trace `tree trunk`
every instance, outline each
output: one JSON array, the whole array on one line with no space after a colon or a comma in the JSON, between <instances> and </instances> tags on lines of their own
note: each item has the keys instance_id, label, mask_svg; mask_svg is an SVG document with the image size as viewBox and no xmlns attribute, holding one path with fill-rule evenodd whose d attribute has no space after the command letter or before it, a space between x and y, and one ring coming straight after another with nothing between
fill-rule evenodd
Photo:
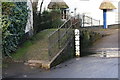
<instances>
[{"instance_id":1,"label":"tree trunk","mask_svg":"<svg viewBox=\"0 0 120 80\"><path fill-rule=\"evenodd\" d=\"M35 1L37 2L32 2L33 14L33 24L34 34L36 34L37 30L37 19L38 21L37 17L38 19L37 12L37 8L38 0Z\"/></svg>"},{"instance_id":2,"label":"tree trunk","mask_svg":"<svg viewBox=\"0 0 120 80\"><path fill-rule=\"evenodd\" d=\"M40 7L39 16L41 16L42 7L43 3L44 0L42 0L42 3L41 1Z\"/></svg>"},{"instance_id":3,"label":"tree trunk","mask_svg":"<svg viewBox=\"0 0 120 80\"><path fill-rule=\"evenodd\" d=\"M40 0L36 0L36 2L32 2L33 12L33 23L34 33L36 34L38 31L39 33L41 21L41 14L43 2L45 0L42 0L42 1L40 5L40 10L38 15L37 13L37 9L38 1Z\"/></svg>"}]
</instances>

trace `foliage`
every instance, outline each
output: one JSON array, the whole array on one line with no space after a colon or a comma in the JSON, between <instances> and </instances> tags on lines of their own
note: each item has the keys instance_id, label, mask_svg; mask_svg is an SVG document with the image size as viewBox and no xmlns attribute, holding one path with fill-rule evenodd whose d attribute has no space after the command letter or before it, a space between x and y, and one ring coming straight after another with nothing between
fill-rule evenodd
<instances>
[{"instance_id":1,"label":"foliage","mask_svg":"<svg viewBox=\"0 0 120 80\"><path fill-rule=\"evenodd\" d=\"M2 5L2 38L3 42L2 44L3 48L2 52L5 56L6 55L10 56L11 52L17 51L16 50L20 42L20 40L25 33L25 28L26 26L28 13L27 6L26 2L14 2L16 3L12 2L3 2Z\"/></svg>"},{"instance_id":2,"label":"foliage","mask_svg":"<svg viewBox=\"0 0 120 80\"><path fill-rule=\"evenodd\" d=\"M102 36L102 35L98 33L88 30L81 30L81 36L80 34L81 38L81 54L82 52L81 56L85 56L90 54L94 54L89 52L88 51L87 49L92 46L95 41L103 37Z\"/></svg>"},{"instance_id":3,"label":"foliage","mask_svg":"<svg viewBox=\"0 0 120 80\"><path fill-rule=\"evenodd\" d=\"M50 14L51 14L52 22L52 28L57 28L64 23L61 21L61 17L60 10L58 9L54 9L56 10L52 10Z\"/></svg>"},{"instance_id":4,"label":"foliage","mask_svg":"<svg viewBox=\"0 0 120 80\"><path fill-rule=\"evenodd\" d=\"M54 19L56 20L52 21L52 28L56 28L61 27L59 26L63 24L63 21L60 20L62 19Z\"/></svg>"},{"instance_id":5,"label":"foliage","mask_svg":"<svg viewBox=\"0 0 120 80\"><path fill-rule=\"evenodd\" d=\"M43 18L42 16L42 21L44 21L44 23L47 19L50 20L51 19L51 15L49 11L44 11L42 14Z\"/></svg>"},{"instance_id":6,"label":"foliage","mask_svg":"<svg viewBox=\"0 0 120 80\"><path fill-rule=\"evenodd\" d=\"M48 26L46 27L51 28L57 28L64 22L61 21L61 17L60 10L51 10L53 11L48 12L50 11L45 11L42 13L43 17L42 20L43 22L47 22Z\"/></svg>"},{"instance_id":7,"label":"foliage","mask_svg":"<svg viewBox=\"0 0 120 80\"><path fill-rule=\"evenodd\" d=\"M59 9L54 9L56 10L52 10L50 13L52 18L52 20L58 19L59 18L60 20L61 16L60 11Z\"/></svg>"},{"instance_id":8,"label":"foliage","mask_svg":"<svg viewBox=\"0 0 120 80\"><path fill-rule=\"evenodd\" d=\"M56 10L58 9L50 11L44 10L41 15L42 16L36 15L36 16L34 24L35 24L34 26L34 30L36 34L37 33L41 31L41 30L53 28L58 28L62 23L63 25L63 21L61 21L61 17L60 10ZM35 17L35 16L34 15L34 17ZM41 18L38 18L39 17ZM40 19L40 20L39 21L39 19ZM36 26L35 27L35 25L36 25Z\"/></svg>"},{"instance_id":9,"label":"foliage","mask_svg":"<svg viewBox=\"0 0 120 80\"><path fill-rule=\"evenodd\" d=\"M42 13L41 20L41 26L42 24L41 28L47 29L51 28L52 20L51 19L51 15L49 11L45 11Z\"/></svg>"},{"instance_id":10,"label":"foliage","mask_svg":"<svg viewBox=\"0 0 120 80\"><path fill-rule=\"evenodd\" d=\"M83 48L88 47L90 44L90 35L91 33L89 31L85 30L81 32L81 44L82 42L81 47Z\"/></svg>"},{"instance_id":11,"label":"foliage","mask_svg":"<svg viewBox=\"0 0 120 80\"><path fill-rule=\"evenodd\" d=\"M100 37L100 35L97 35L97 33L88 30L83 30L83 31L81 31L81 46L84 49L84 48L87 48L91 46L93 42L95 42L96 39L98 39ZM97 35L97 36L96 35Z\"/></svg>"},{"instance_id":12,"label":"foliage","mask_svg":"<svg viewBox=\"0 0 120 80\"><path fill-rule=\"evenodd\" d=\"M3 2L2 5L2 14L7 15L12 13L10 12L13 7L15 7L15 4L10 2Z\"/></svg>"}]
</instances>

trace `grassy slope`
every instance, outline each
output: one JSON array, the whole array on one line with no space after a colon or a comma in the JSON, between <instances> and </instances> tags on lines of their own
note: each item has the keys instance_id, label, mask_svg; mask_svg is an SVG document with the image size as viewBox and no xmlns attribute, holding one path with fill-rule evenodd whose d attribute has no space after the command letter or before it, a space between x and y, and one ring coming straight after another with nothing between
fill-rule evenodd
<instances>
[{"instance_id":1,"label":"grassy slope","mask_svg":"<svg viewBox=\"0 0 120 80\"><path fill-rule=\"evenodd\" d=\"M38 59L41 60L41 59L44 60L48 60L48 50L47 52L48 48L48 41L47 43L48 39L47 39L49 35L50 34L57 29L47 29L45 30L44 30L40 32L34 36L29 40L27 41L19 48L18 49L15 54L12 55L13 59L18 60L22 61L20 60Z\"/></svg>"}]
</instances>

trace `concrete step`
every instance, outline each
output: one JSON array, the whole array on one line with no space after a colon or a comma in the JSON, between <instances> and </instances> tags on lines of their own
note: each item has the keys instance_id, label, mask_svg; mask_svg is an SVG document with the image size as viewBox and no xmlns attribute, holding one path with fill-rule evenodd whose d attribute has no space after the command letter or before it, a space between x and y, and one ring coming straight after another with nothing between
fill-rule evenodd
<instances>
[{"instance_id":1,"label":"concrete step","mask_svg":"<svg viewBox=\"0 0 120 80\"><path fill-rule=\"evenodd\" d=\"M48 61L36 60L28 60L27 64L26 62L25 64L31 67L35 67L39 68L50 69L50 62Z\"/></svg>"}]
</instances>

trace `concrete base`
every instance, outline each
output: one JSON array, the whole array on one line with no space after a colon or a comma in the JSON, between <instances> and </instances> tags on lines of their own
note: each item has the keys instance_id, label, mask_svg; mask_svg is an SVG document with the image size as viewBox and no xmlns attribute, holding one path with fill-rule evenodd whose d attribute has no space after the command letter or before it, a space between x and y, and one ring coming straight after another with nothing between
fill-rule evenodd
<instances>
[{"instance_id":1,"label":"concrete base","mask_svg":"<svg viewBox=\"0 0 120 80\"><path fill-rule=\"evenodd\" d=\"M58 52L56 56L55 55L51 61L47 61L35 60L29 60L28 63L29 66L41 68L47 69L51 69L50 68L55 66L61 63L62 62L66 61L66 60L74 57L74 52L75 54L74 49L74 38L70 38L72 39L67 42L69 43L66 43L66 44L63 49L62 49Z\"/></svg>"}]
</instances>

